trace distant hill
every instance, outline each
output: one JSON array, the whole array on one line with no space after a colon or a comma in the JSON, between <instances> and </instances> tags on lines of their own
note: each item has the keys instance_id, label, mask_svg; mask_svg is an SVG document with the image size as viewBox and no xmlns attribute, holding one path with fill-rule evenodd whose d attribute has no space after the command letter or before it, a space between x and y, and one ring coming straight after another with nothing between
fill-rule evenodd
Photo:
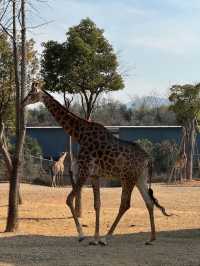
<instances>
[{"instance_id":1,"label":"distant hill","mask_svg":"<svg viewBox=\"0 0 200 266\"><path fill-rule=\"evenodd\" d=\"M168 99L166 98L150 96L146 96L142 97L137 97L132 101L131 101L126 104L127 108L132 108L136 109L144 105L150 108L157 107L159 107L163 105L169 105L170 103Z\"/></svg>"}]
</instances>

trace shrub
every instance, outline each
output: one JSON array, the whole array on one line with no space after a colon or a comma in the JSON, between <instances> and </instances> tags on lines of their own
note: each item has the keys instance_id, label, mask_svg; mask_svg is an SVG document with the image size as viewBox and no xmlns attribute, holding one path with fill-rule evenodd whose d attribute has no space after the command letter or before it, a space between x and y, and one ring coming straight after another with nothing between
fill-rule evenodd
<instances>
[{"instance_id":1,"label":"shrub","mask_svg":"<svg viewBox=\"0 0 200 266\"><path fill-rule=\"evenodd\" d=\"M158 174L166 173L170 171L173 165L174 161L177 156L178 151L178 147L176 143L173 141L169 140L165 140L160 143L153 143L147 139L141 139L137 140L137 143L141 145L146 152L149 153L153 160L154 164L154 171Z\"/></svg>"}]
</instances>

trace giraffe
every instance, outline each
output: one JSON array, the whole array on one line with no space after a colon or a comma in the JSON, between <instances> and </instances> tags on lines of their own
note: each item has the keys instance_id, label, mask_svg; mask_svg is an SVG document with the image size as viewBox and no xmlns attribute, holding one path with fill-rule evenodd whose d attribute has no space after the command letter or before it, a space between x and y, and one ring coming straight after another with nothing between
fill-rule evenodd
<instances>
[{"instance_id":1,"label":"giraffe","mask_svg":"<svg viewBox=\"0 0 200 266\"><path fill-rule=\"evenodd\" d=\"M180 149L176 161L175 159L174 167L172 168L168 182L172 182L171 181L174 176L174 180L176 184L176 181L179 174L180 181L184 180L182 179L186 180L186 172L187 158L185 144L186 132L184 126L182 130L183 131L183 135L182 140L180 145Z\"/></svg>"},{"instance_id":2,"label":"giraffe","mask_svg":"<svg viewBox=\"0 0 200 266\"><path fill-rule=\"evenodd\" d=\"M67 155L68 155L67 152L63 152L65 153L62 153L58 160L59 161L53 162L53 163L51 167L52 175L52 186L56 187L57 185L59 185L57 186L62 185L63 181L62 178L63 180L64 166L64 161Z\"/></svg>"},{"instance_id":3,"label":"giraffe","mask_svg":"<svg viewBox=\"0 0 200 266\"><path fill-rule=\"evenodd\" d=\"M27 95L22 104L24 106L41 101L43 102L59 124L63 127L64 131L74 138L80 144L80 149L77 162L78 168L78 177L75 185L67 197L66 203L70 209L74 220L80 241L85 239L81 225L75 211L73 202L76 195L78 194L88 177L91 177L94 197L95 221L95 228L94 239L89 243L95 245L107 245L107 239L111 237L122 216L130 207L131 195L134 187L136 186L140 192L143 199L146 205L149 215L151 231L150 238L147 243L150 243L156 239L156 233L154 219L154 205L160 209L164 215L169 216L154 197L152 189L148 189L147 181L148 173L151 173L151 159L147 153L142 148L139 144L125 141L117 138L107 129L99 123L87 121L77 116L71 112L54 99L50 94L41 88L37 82L33 82L31 91ZM101 238L99 233L100 229L100 207L101 203L100 194L100 176L105 178L112 176L120 179L122 188L121 201L118 213L113 223L105 237Z\"/></svg>"},{"instance_id":4,"label":"giraffe","mask_svg":"<svg viewBox=\"0 0 200 266\"><path fill-rule=\"evenodd\" d=\"M175 184L178 176L179 174L180 180L181 182L184 179L186 179L185 172L185 170L187 162L187 156L184 150L179 154L179 156L175 162L174 167L172 170L171 176L175 176L174 177ZM171 178L170 179L171 181Z\"/></svg>"}]
</instances>

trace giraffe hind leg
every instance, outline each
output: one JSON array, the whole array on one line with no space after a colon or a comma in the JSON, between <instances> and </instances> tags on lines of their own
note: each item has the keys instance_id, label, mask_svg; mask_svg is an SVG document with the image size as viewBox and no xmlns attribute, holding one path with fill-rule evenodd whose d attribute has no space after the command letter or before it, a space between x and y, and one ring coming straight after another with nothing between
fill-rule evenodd
<instances>
[{"instance_id":1,"label":"giraffe hind leg","mask_svg":"<svg viewBox=\"0 0 200 266\"><path fill-rule=\"evenodd\" d=\"M154 204L149 194L146 179L144 177L140 177L136 185L144 201L148 211L149 215L150 223L151 227L151 231L150 242L154 241L156 238L155 224L154 219ZM146 243L148 243L147 241Z\"/></svg>"},{"instance_id":2,"label":"giraffe hind leg","mask_svg":"<svg viewBox=\"0 0 200 266\"><path fill-rule=\"evenodd\" d=\"M120 220L124 214L130 207L131 195L135 184L132 180L126 179L122 179L122 188L121 201L119 209L117 216L109 230L107 234L105 239L102 239L100 243L100 244L105 245L107 244L106 238L110 236L112 235Z\"/></svg>"}]
</instances>

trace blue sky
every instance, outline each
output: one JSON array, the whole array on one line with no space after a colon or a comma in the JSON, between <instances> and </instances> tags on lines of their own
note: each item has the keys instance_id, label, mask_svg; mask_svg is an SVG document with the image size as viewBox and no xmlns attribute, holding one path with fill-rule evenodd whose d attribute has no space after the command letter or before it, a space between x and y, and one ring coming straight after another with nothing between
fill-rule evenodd
<instances>
[{"instance_id":1,"label":"blue sky","mask_svg":"<svg viewBox=\"0 0 200 266\"><path fill-rule=\"evenodd\" d=\"M40 43L51 39L59 41L64 41L68 28L77 24L84 18L89 17L95 22L98 27L105 30L105 36L113 46L115 50L119 55L120 71L129 73L125 77L125 89L119 92L110 95L110 97L117 98L124 102L127 102L136 95L140 96L156 94L160 96L166 96L170 86L176 83L194 83L200 81L200 0L120 0L98 0L49 0L48 3L33 2L34 7L38 9L40 18L34 14L33 9L28 24L34 25L48 21L54 21L42 27L32 30L29 34L37 41L37 47L41 51Z\"/></svg>"}]
</instances>

